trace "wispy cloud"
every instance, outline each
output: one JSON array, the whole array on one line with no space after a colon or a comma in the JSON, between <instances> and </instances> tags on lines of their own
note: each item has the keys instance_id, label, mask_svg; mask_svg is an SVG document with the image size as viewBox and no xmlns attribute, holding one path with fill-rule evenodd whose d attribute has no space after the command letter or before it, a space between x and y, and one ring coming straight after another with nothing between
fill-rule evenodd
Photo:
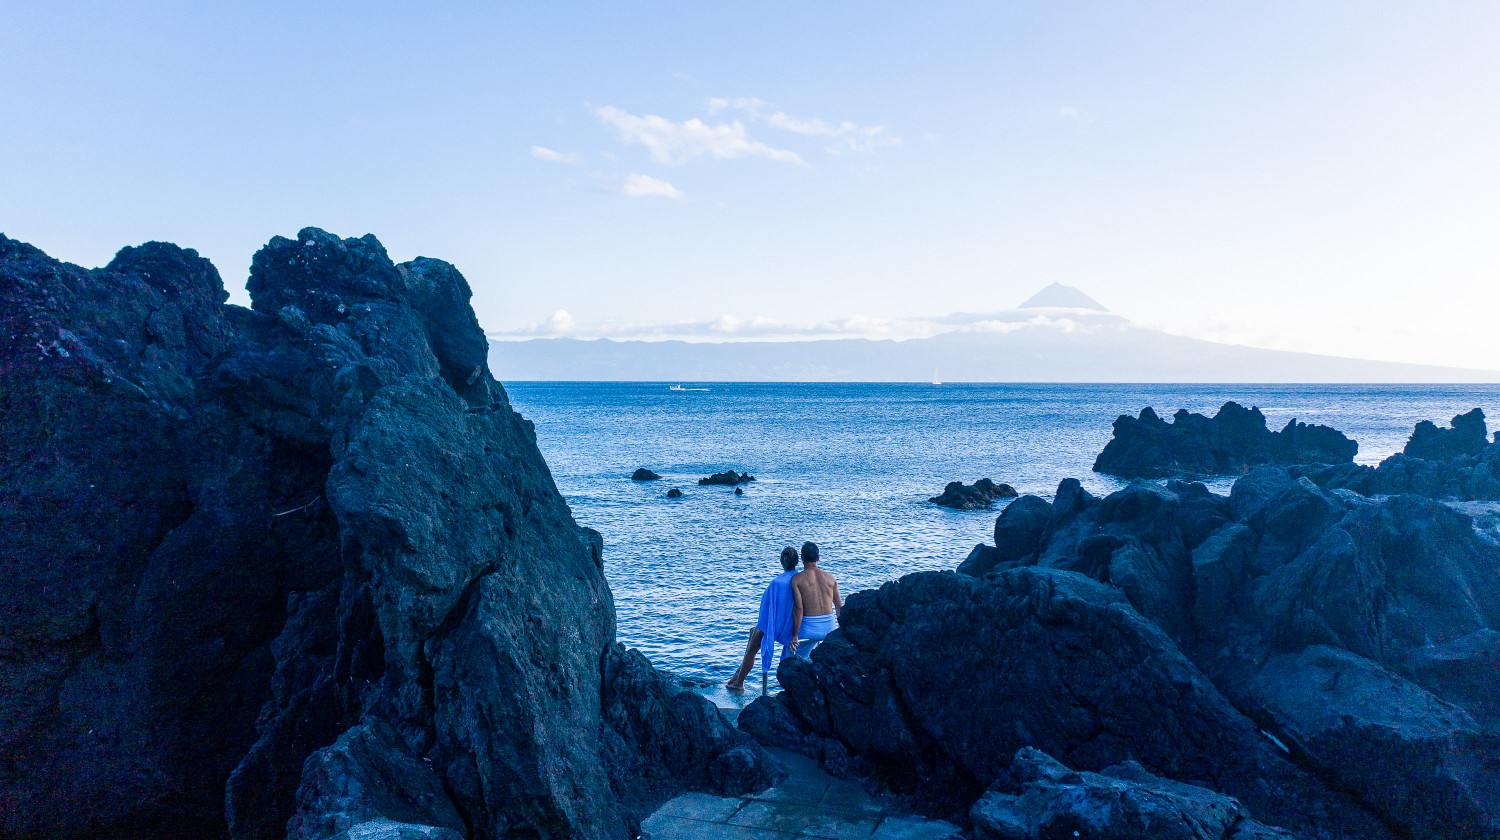
<instances>
[{"instance_id":1,"label":"wispy cloud","mask_svg":"<svg viewBox=\"0 0 1500 840\"><path fill-rule=\"evenodd\" d=\"M620 191L626 196L635 197L664 197L679 200L685 199L685 194L668 182L643 174L631 173Z\"/></svg>"},{"instance_id":2,"label":"wispy cloud","mask_svg":"<svg viewBox=\"0 0 1500 840\"><path fill-rule=\"evenodd\" d=\"M1094 118L1075 106L1061 106L1058 113L1060 118L1083 123L1092 123Z\"/></svg>"},{"instance_id":3,"label":"wispy cloud","mask_svg":"<svg viewBox=\"0 0 1500 840\"><path fill-rule=\"evenodd\" d=\"M744 124L739 120L711 125L697 118L676 122L657 115L636 116L612 105L594 109L601 121L615 128L623 143L644 145L649 151L654 162L669 164L679 164L703 156L724 159L761 157L775 161L807 166L806 161L794 151L779 149L749 138Z\"/></svg>"},{"instance_id":4,"label":"wispy cloud","mask_svg":"<svg viewBox=\"0 0 1500 840\"><path fill-rule=\"evenodd\" d=\"M712 98L706 103L710 114L717 114L729 109L741 110L752 123L762 122L770 128L806 136L830 138L838 138L841 142L827 148L830 153L839 154L845 151L868 152L882 146L901 145L901 137L888 135L884 126L867 126L848 121L832 122L817 118L796 117L776 109L773 104L758 98Z\"/></svg>"},{"instance_id":5,"label":"wispy cloud","mask_svg":"<svg viewBox=\"0 0 1500 840\"><path fill-rule=\"evenodd\" d=\"M573 165L579 165L583 163L582 157L575 153L565 154L534 144L530 149L530 153L533 157L549 162Z\"/></svg>"}]
</instances>

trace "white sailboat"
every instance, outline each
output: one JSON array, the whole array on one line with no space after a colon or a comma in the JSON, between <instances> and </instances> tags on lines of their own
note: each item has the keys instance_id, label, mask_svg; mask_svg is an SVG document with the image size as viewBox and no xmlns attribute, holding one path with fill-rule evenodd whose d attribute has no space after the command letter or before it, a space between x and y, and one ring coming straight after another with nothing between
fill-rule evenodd
<instances>
[{"instance_id":1,"label":"white sailboat","mask_svg":"<svg viewBox=\"0 0 1500 840\"><path fill-rule=\"evenodd\" d=\"M706 388L686 388L679 384L675 384L668 387L670 391L683 392L707 392L710 390Z\"/></svg>"}]
</instances>

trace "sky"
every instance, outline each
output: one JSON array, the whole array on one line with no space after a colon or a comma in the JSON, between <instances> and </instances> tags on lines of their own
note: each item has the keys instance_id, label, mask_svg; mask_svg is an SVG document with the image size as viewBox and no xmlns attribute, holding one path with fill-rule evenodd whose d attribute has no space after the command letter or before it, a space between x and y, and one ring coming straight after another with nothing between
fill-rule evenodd
<instances>
[{"instance_id":1,"label":"sky","mask_svg":"<svg viewBox=\"0 0 1500 840\"><path fill-rule=\"evenodd\" d=\"M0 231L75 264L104 265L121 246L165 239L212 258L239 304L252 254L271 237L314 225L348 237L374 232L397 262L425 255L450 260L469 278L480 323L493 334L699 337L907 335L950 314L1005 311L1053 281L1077 287L1132 322L1202 339L1366 358L1500 369L1500 5L1492 2L958 3L83 3L0 0Z\"/></svg>"}]
</instances>

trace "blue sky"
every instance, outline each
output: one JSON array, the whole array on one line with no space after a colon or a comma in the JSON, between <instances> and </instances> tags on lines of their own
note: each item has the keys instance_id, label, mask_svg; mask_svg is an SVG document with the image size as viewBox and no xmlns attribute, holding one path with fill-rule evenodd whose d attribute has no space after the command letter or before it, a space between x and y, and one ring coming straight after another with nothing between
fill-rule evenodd
<instances>
[{"instance_id":1,"label":"blue sky","mask_svg":"<svg viewBox=\"0 0 1500 840\"><path fill-rule=\"evenodd\" d=\"M271 236L314 224L344 235L377 234L398 261L423 254L452 260L470 279L480 320L489 331L644 332L663 323L706 325L707 334L739 338L774 332L900 335L909 319L1009 308L1051 281L1078 286L1123 316L1184 334L1286 349L1482 367L1500 367L1500 64L1500 3L472 4L0 3L0 230L74 263L103 265L120 246L157 238L196 248L214 260L240 303L251 254Z\"/></svg>"}]
</instances>

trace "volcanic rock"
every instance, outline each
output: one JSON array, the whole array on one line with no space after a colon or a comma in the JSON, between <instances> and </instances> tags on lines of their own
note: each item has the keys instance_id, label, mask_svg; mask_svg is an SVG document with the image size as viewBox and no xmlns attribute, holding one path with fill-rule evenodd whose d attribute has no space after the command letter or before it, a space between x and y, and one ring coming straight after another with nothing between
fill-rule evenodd
<instances>
[{"instance_id":1,"label":"volcanic rock","mask_svg":"<svg viewBox=\"0 0 1500 840\"><path fill-rule=\"evenodd\" d=\"M960 510L971 510L990 507L996 499L1015 498L1018 494L1009 484L998 484L987 478L982 478L970 485L965 485L957 481L948 483L942 494L928 499L931 503Z\"/></svg>"},{"instance_id":2,"label":"volcanic rock","mask_svg":"<svg viewBox=\"0 0 1500 840\"><path fill-rule=\"evenodd\" d=\"M1256 466L1278 464L1350 464L1359 445L1330 427L1300 423L1294 419L1278 432L1268 431L1264 415L1256 408L1246 409L1231 400L1212 418L1179 409L1168 424L1147 406L1136 419L1124 414L1115 421L1113 438L1097 458L1092 470L1124 477L1162 478L1180 475L1218 475L1243 473Z\"/></svg>"},{"instance_id":3,"label":"volcanic rock","mask_svg":"<svg viewBox=\"0 0 1500 840\"><path fill-rule=\"evenodd\" d=\"M680 498L684 495L681 490L677 488L671 488L666 492L666 497L674 499Z\"/></svg>"},{"instance_id":4,"label":"volcanic rock","mask_svg":"<svg viewBox=\"0 0 1500 840\"><path fill-rule=\"evenodd\" d=\"M634 471L630 478L634 481L652 481L661 479L662 476L647 468L641 467Z\"/></svg>"},{"instance_id":5,"label":"volcanic rock","mask_svg":"<svg viewBox=\"0 0 1500 840\"><path fill-rule=\"evenodd\" d=\"M1484 412L1478 407L1466 413L1451 418L1451 428L1443 429L1426 420L1419 422L1403 450L1406 456L1428 460L1448 460L1477 454L1489 444Z\"/></svg>"},{"instance_id":6,"label":"volcanic rock","mask_svg":"<svg viewBox=\"0 0 1500 840\"><path fill-rule=\"evenodd\" d=\"M707 477L698 480L698 485L717 485L732 486L755 481L755 477L746 472L738 473L732 470L719 473L715 473Z\"/></svg>"},{"instance_id":7,"label":"volcanic rock","mask_svg":"<svg viewBox=\"0 0 1500 840\"><path fill-rule=\"evenodd\" d=\"M122 250L106 268L89 270L57 262L36 249L0 236L0 493L0 527L8 542L0 557L0 837L320 837L361 826L390 835L630 837L649 799L691 783L720 789L765 783L771 766L768 756L683 714L662 725L625 726L602 705L611 694L614 617L598 533L576 526L536 447L534 434L486 369L486 340L468 305L469 287L454 266L425 257L396 266L374 238L343 239L310 227L293 240L276 237L252 260L250 310L229 305L217 271L194 252L159 242ZM695 756L645 778L635 770L666 743ZM650 685L649 665L633 670L635 685Z\"/></svg>"},{"instance_id":8,"label":"volcanic rock","mask_svg":"<svg viewBox=\"0 0 1500 840\"><path fill-rule=\"evenodd\" d=\"M1485 441L1486 430L1483 412L1477 408L1452 419L1452 429L1443 429L1426 420L1418 423L1403 452L1392 455L1375 467L1351 464L1295 469L1294 474L1306 476L1325 488L1351 490L1367 496L1413 493L1434 498L1465 500L1500 500L1500 443Z\"/></svg>"},{"instance_id":9,"label":"volcanic rock","mask_svg":"<svg viewBox=\"0 0 1500 840\"><path fill-rule=\"evenodd\" d=\"M996 783L973 806L969 814L979 840L1045 840L1058 837L1108 838L1112 840L1244 840L1294 837L1289 833L1254 821L1239 801L1202 787L1180 783L1152 775L1136 762L1128 761L1097 772L1074 772L1040 750L1025 747L1014 756L1007 779Z\"/></svg>"}]
</instances>

